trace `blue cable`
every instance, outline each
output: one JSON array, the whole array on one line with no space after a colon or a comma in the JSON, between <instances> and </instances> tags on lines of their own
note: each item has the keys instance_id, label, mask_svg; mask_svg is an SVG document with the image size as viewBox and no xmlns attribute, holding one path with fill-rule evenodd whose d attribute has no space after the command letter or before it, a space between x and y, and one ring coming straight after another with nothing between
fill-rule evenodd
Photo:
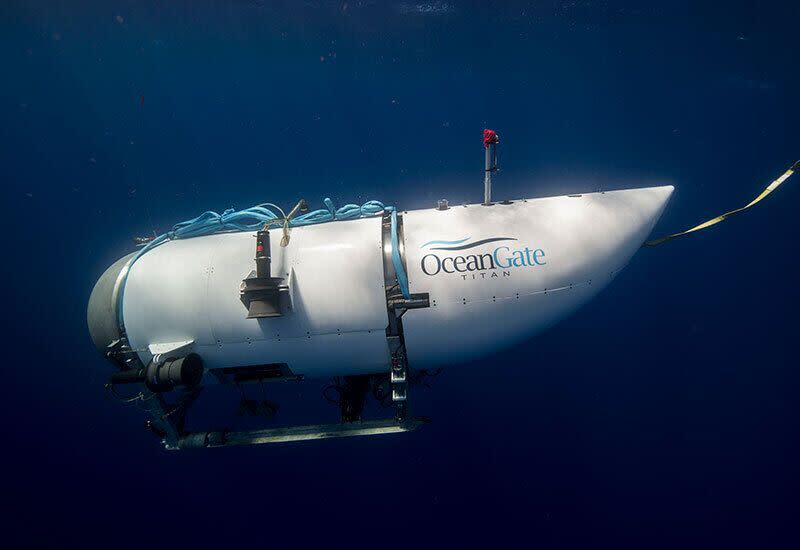
<instances>
[{"instance_id":1,"label":"blue cable","mask_svg":"<svg viewBox=\"0 0 800 550\"><path fill-rule=\"evenodd\" d=\"M399 242L397 230L397 212L395 208L391 206L391 234L392 260L398 284L405 299L410 299L410 294L408 284L407 276L404 268L402 262L399 249Z\"/></svg>"},{"instance_id":2,"label":"blue cable","mask_svg":"<svg viewBox=\"0 0 800 550\"><path fill-rule=\"evenodd\" d=\"M175 224L170 231L157 237L142 248L130 262L128 269L146 252L170 240L198 237L226 231L258 231L268 222L281 219L270 207L280 209L270 203L265 203L253 207L237 211L232 208L225 210L221 215L212 211L207 211L192 219ZM330 198L324 198L325 208L313 211L296 217L289 221L289 227L305 226L339 220L344 220L375 216L384 212L391 212L391 226L392 260L399 286L404 297L410 299L408 281L399 252L399 242L397 232L397 214L395 206L385 207L380 201L372 200L360 205L348 204L336 210ZM122 303L125 285L124 280L120 289L117 308L120 326L122 326Z\"/></svg>"}]
</instances>

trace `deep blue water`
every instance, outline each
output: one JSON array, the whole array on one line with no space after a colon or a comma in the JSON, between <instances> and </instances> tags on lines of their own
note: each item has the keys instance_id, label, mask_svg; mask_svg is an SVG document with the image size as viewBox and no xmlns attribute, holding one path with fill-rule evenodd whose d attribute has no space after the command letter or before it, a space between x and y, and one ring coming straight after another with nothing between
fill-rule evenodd
<instances>
[{"instance_id":1,"label":"deep blue water","mask_svg":"<svg viewBox=\"0 0 800 550\"><path fill-rule=\"evenodd\" d=\"M435 422L412 435L167 454L143 427L143 413L111 401L102 387L112 369L95 351L88 337L84 311L93 283L107 265L131 249L130 239L209 210L271 201L289 206L302 196L317 206L328 195L338 204L376 199L408 209L432 206L441 196L455 203L480 201L482 190L481 130L495 127L503 139L495 198L533 196L670 183L678 187L656 233L677 230L748 201L800 156L800 43L795 36L800 13L797 2L536 2L532 3L388 2L51 2L28 0L0 6L0 159L6 242L2 265L5 350L1 391L4 540L34 544L130 547L315 544L452 548L472 542L493 547L797 547L800 504L800 372L797 359L799 181L791 181L750 213L691 238L640 252L610 287L572 318L516 348L474 364L452 365L427 389L413 392L415 412L432 416ZM312 383L300 393L315 410L334 417Z\"/></svg>"}]
</instances>

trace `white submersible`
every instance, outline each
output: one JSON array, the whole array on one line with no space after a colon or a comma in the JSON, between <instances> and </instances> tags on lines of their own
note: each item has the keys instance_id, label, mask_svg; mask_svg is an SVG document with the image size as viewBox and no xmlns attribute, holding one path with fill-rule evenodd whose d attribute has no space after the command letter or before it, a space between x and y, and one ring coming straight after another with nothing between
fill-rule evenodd
<instances>
[{"instance_id":1,"label":"white submersible","mask_svg":"<svg viewBox=\"0 0 800 550\"><path fill-rule=\"evenodd\" d=\"M95 346L119 368L108 385L114 391L127 382L152 415L149 425L169 449L219 446L409 431L424 420L408 414L408 384L414 373L479 358L520 343L567 316L605 287L645 242L674 190L667 186L498 202L491 201L491 176L496 167L497 138L493 131L487 141L484 203L450 207L443 200L437 208L401 212L375 203L353 208L301 215L302 201L291 213L259 220L257 230L224 223L241 213L219 215L211 234L182 238L181 232L207 222L202 218L180 226L144 250L124 257L107 269L94 287L88 306L88 324ZM252 431L186 431L184 414L203 386L336 377L342 422L328 425L293 426ZM360 417L368 393L394 404L394 418L367 421Z\"/></svg>"}]
</instances>

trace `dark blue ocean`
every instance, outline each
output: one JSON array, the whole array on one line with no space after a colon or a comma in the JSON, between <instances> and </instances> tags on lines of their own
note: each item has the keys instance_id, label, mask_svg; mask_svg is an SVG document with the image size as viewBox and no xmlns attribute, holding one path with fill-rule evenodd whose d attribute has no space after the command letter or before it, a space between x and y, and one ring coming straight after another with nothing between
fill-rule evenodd
<instances>
[{"instance_id":1,"label":"dark blue ocean","mask_svg":"<svg viewBox=\"0 0 800 550\"><path fill-rule=\"evenodd\" d=\"M81 1L5 0L0 7L0 162L3 209L3 377L0 389L4 547L213 548L381 547L592 548L797 548L800 543L800 369L798 362L800 174L751 211L692 237L641 251L610 286L575 315L526 343L480 362L451 365L426 388L411 388L413 412L433 417L433 423L407 435L168 453L143 426L145 414L115 402L103 388L114 368L95 351L86 327L86 304L94 282L110 263L133 250L131 237L159 232L202 212L272 202L289 207L302 196L316 209L327 195L338 205L376 199L403 209L429 208L442 196L457 204L482 200L482 129L494 128L502 138L495 199L528 197L673 183L677 190L654 234L676 231L747 202L800 157L800 5L796 2L642 2L593 1L491 2L421 1ZM335 421L337 411L319 396L324 381L307 381L287 393L303 400L284 403L276 423L302 418Z\"/></svg>"}]
</instances>

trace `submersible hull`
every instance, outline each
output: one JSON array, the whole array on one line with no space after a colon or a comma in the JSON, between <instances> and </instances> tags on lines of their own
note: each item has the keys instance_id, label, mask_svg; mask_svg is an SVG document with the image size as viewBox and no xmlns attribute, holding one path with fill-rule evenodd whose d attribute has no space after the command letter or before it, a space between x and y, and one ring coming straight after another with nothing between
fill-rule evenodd
<instances>
[{"instance_id":1,"label":"submersible hull","mask_svg":"<svg viewBox=\"0 0 800 550\"><path fill-rule=\"evenodd\" d=\"M225 370L267 364L281 365L294 376L321 377L388 372L392 365L392 346L386 327L392 322L391 290L396 281L384 216L291 228L288 246L280 246L281 231L270 232L271 277L283 279L276 317L248 318L248 305L242 298L242 281L253 268L254 232L234 232L170 241L148 251L131 264L132 255L117 262L98 281L89 303L89 326L96 346L103 351L123 335L143 366L167 350L186 349L202 357L206 382L222 381ZM409 365L421 368L448 365L485 356L530 337L567 316L608 284L646 240L674 189L670 186L635 189L512 201L501 203L398 212L398 247L412 296L425 296L425 307L402 309L403 336Z\"/></svg>"}]
</instances>

